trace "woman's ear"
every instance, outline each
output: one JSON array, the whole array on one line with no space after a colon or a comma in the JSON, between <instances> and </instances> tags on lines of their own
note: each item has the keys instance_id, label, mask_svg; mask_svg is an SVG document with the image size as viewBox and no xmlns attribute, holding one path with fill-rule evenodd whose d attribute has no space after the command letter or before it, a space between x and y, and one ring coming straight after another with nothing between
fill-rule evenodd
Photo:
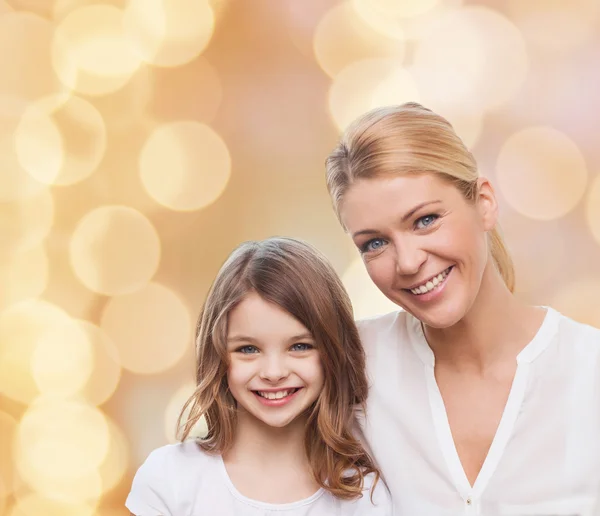
<instances>
[{"instance_id":1,"label":"woman's ear","mask_svg":"<svg viewBox=\"0 0 600 516\"><path fill-rule=\"evenodd\" d=\"M476 200L479 213L481 217L482 224L485 231L491 231L496 226L498 218L498 204L494 190L489 180L483 176L477 179L477 195Z\"/></svg>"}]
</instances>

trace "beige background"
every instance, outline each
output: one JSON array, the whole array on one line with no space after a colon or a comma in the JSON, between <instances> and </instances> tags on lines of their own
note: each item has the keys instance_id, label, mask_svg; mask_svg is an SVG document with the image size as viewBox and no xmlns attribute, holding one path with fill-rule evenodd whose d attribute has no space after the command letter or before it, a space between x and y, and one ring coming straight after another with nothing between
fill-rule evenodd
<instances>
[{"instance_id":1,"label":"beige background","mask_svg":"<svg viewBox=\"0 0 600 516\"><path fill-rule=\"evenodd\" d=\"M476 2L453 0L113 0L0 0L0 514L13 516L66 515L119 516L134 473L151 449L173 440L174 418L193 385L192 329L209 284L230 250L241 241L285 234L306 239L326 252L344 279L360 317L392 308L370 285L357 254L335 221L324 185L324 160L343 128L353 117L374 106L416 100L448 117L498 189L505 235L516 260L519 295L533 303L548 304L579 320L600 326L600 155L598 150L600 99L600 4L595 0L491 0Z\"/></svg>"}]
</instances>

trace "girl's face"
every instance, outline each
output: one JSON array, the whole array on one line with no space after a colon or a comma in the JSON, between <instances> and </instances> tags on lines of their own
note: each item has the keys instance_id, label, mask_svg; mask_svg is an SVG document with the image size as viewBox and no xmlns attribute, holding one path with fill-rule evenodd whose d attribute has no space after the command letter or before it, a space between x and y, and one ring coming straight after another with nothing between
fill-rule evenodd
<instances>
[{"instance_id":1,"label":"girl's face","mask_svg":"<svg viewBox=\"0 0 600 516\"><path fill-rule=\"evenodd\" d=\"M421 174L359 180L351 186L344 196L340 209L341 219L363 257L369 275L378 288L391 300L431 327L442 328L449 327L461 320L469 310L478 294L488 262L488 247L486 233L494 227L497 219L497 206L493 191L487 179L480 179L480 190L475 203L468 203L457 188L433 174Z\"/></svg>"},{"instance_id":2,"label":"girl's face","mask_svg":"<svg viewBox=\"0 0 600 516\"><path fill-rule=\"evenodd\" d=\"M319 353L312 335L307 328L280 307L264 300L258 294L251 292L229 313L227 346L230 362L228 377L229 388L240 409L262 422L272 427L285 427L303 414L315 402L323 388L324 376Z\"/></svg>"}]
</instances>

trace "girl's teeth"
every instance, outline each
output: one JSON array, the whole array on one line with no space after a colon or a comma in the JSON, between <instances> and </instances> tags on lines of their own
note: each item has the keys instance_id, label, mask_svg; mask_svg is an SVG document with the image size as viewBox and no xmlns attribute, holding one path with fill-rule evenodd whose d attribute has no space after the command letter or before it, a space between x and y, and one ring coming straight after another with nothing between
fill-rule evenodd
<instances>
[{"instance_id":1,"label":"girl's teeth","mask_svg":"<svg viewBox=\"0 0 600 516\"><path fill-rule=\"evenodd\" d=\"M449 272L449 268L427 282L423 285L411 289L412 293L417 295L426 293L432 290L444 281Z\"/></svg>"},{"instance_id":2,"label":"girl's teeth","mask_svg":"<svg viewBox=\"0 0 600 516\"><path fill-rule=\"evenodd\" d=\"M258 394L262 397L273 400L277 399L281 399L289 395L294 391L292 390L286 390L284 391L270 392L258 391Z\"/></svg>"}]
</instances>

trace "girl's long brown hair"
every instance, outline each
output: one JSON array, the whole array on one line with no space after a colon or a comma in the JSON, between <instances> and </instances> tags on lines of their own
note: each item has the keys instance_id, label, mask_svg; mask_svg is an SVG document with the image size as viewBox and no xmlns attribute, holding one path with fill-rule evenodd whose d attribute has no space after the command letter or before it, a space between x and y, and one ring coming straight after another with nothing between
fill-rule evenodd
<instances>
[{"instance_id":1,"label":"girl's long brown hair","mask_svg":"<svg viewBox=\"0 0 600 516\"><path fill-rule=\"evenodd\" d=\"M257 292L264 300L274 303L292 315L312 333L319 350L325 378L323 390L310 410L305 437L305 448L314 477L319 485L341 499L352 499L362 495L364 475L372 473L379 479L379 473L371 458L353 433L356 408L364 409L368 386L365 368L365 357L353 316L350 300L339 278L325 257L310 245L294 239L272 238L264 241L244 243L233 252L221 268L210 290L197 324L196 339L197 368L196 373L197 388L184 407L178 421L182 441L188 438L191 430L201 417L205 417L208 429L207 435L198 442L201 448L208 452L223 454L232 445L236 424L236 402L227 387L228 354L226 350L227 314L250 292Z\"/></svg>"}]
</instances>

